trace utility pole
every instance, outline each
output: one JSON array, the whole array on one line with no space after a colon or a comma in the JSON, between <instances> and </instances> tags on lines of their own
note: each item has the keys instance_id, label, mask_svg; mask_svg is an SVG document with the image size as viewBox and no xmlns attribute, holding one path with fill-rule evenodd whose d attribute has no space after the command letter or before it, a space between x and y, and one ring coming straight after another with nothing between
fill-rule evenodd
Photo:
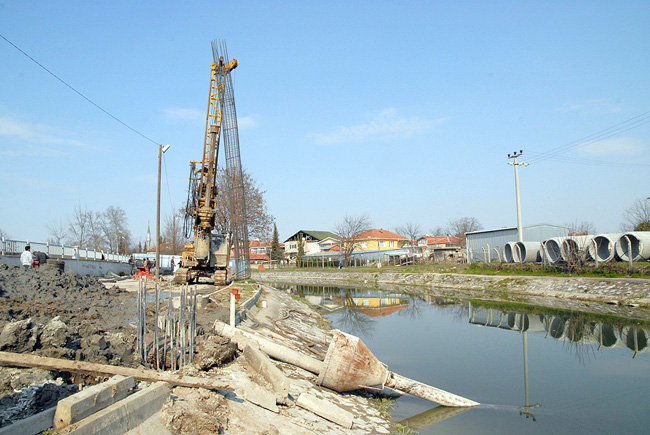
<instances>
[{"instance_id":1,"label":"utility pole","mask_svg":"<svg viewBox=\"0 0 650 435\"><path fill-rule=\"evenodd\" d=\"M161 184L161 166L162 156L170 147L170 145L165 145L164 147L159 143L158 158L157 201L156 241L156 249L155 278L155 282L158 283L160 274L160 218Z\"/></svg>"},{"instance_id":2,"label":"utility pole","mask_svg":"<svg viewBox=\"0 0 650 435\"><path fill-rule=\"evenodd\" d=\"M523 243L523 231L521 215L520 196L519 189L518 166L529 166L529 163L519 163L517 159L524 153L521 149L518 154L516 151L511 154L508 154L508 158L514 160L513 162L509 162L508 165L514 166L515 178L516 199L517 217L518 241Z\"/></svg>"}]
</instances>

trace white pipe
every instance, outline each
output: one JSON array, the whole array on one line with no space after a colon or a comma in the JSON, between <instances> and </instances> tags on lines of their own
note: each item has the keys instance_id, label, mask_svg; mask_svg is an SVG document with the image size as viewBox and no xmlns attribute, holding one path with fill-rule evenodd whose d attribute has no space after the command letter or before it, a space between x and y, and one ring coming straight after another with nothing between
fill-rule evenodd
<instances>
[{"instance_id":1,"label":"white pipe","mask_svg":"<svg viewBox=\"0 0 650 435\"><path fill-rule=\"evenodd\" d=\"M593 235L584 235L580 236L570 236L566 238L562 241L562 248L561 252L564 260L568 261L570 258L568 257L574 257L580 253L588 250L588 247L594 237Z\"/></svg>"},{"instance_id":2,"label":"white pipe","mask_svg":"<svg viewBox=\"0 0 650 435\"><path fill-rule=\"evenodd\" d=\"M593 260L597 258L598 261L607 262L612 261L615 257L616 252L615 247L616 243L623 234L621 233L611 233L607 234L600 234L595 236L587 248L589 257Z\"/></svg>"},{"instance_id":3,"label":"white pipe","mask_svg":"<svg viewBox=\"0 0 650 435\"><path fill-rule=\"evenodd\" d=\"M512 263L514 262L513 249L516 242L507 242L504 247L504 258L507 263Z\"/></svg>"},{"instance_id":4,"label":"white pipe","mask_svg":"<svg viewBox=\"0 0 650 435\"><path fill-rule=\"evenodd\" d=\"M635 232L628 232L622 235L616 244L616 253L621 260L625 261L629 261L631 251L632 261L644 261L650 259L650 231L637 231Z\"/></svg>"},{"instance_id":5,"label":"white pipe","mask_svg":"<svg viewBox=\"0 0 650 435\"><path fill-rule=\"evenodd\" d=\"M524 263L537 262L541 261L540 244L539 242L516 242L513 252L514 262L520 263Z\"/></svg>"},{"instance_id":6,"label":"white pipe","mask_svg":"<svg viewBox=\"0 0 650 435\"><path fill-rule=\"evenodd\" d=\"M557 237L546 240L544 243L546 251L546 256L550 264L555 264L559 262L563 259L562 254L562 244L565 238L566 237Z\"/></svg>"}]
</instances>

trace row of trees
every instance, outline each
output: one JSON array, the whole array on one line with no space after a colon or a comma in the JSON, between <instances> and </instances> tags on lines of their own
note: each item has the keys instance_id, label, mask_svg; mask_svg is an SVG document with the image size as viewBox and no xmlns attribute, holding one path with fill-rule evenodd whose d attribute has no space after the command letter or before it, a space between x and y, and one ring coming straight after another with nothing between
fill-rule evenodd
<instances>
[{"instance_id":1,"label":"row of trees","mask_svg":"<svg viewBox=\"0 0 650 435\"><path fill-rule=\"evenodd\" d=\"M128 220L125 212L121 207L110 206L103 212L87 210L87 207L79 204L75 208L66 223L61 219L50 222L46 227L50 236L46 241L53 244L66 244L84 247L97 250L106 250L111 252L128 253L131 241L131 235L128 229Z\"/></svg>"}]
</instances>

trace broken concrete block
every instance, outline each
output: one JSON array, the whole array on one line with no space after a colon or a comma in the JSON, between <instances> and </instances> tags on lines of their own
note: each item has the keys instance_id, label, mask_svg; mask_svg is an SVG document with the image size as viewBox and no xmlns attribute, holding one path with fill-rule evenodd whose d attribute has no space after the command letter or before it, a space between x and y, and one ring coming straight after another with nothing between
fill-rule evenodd
<instances>
[{"instance_id":1,"label":"broken concrete block","mask_svg":"<svg viewBox=\"0 0 650 435\"><path fill-rule=\"evenodd\" d=\"M106 435L126 433L139 425L161 409L170 396L170 387L167 382L159 381L142 390L137 392L82 420L63 429L61 433L80 435Z\"/></svg>"},{"instance_id":2,"label":"broken concrete block","mask_svg":"<svg viewBox=\"0 0 650 435\"><path fill-rule=\"evenodd\" d=\"M247 364L251 369L257 373L267 382L271 385L272 390L276 395L276 403L287 404L290 385L289 381L275 364L271 360L268 356L258 349L253 346L247 345L243 353Z\"/></svg>"},{"instance_id":3,"label":"broken concrete block","mask_svg":"<svg viewBox=\"0 0 650 435\"><path fill-rule=\"evenodd\" d=\"M279 413L279 409L276 404L276 398L275 394L265 389L257 384L253 382L249 382L246 386L244 393L244 398L250 402L269 410L275 413Z\"/></svg>"},{"instance_id":4,"label":"broken concrete block","mask_svg":"<svg viewBox=\"0 0 650 435\"><path fill-rule=\"evenodd\" d=\"M126 397L134 387L135 382L133 377L127 377L116 375L104 383L98 384L59 401L54 418L54 428L62 428L81 420L94 413L105 408Z\"/></svg>"},{"instance_id":5,"label":"broken concrete block","mask_svg":"<svg viewBox=\"0 0 650 435\"><path fill-rule=\"evenodd\" d=\"M296 402L297 405L341 426L349 429L352 427L353 419L353 414L325 400L319 399L316 397L306 393L301 393Z\"/></svg>"}]
</instances>

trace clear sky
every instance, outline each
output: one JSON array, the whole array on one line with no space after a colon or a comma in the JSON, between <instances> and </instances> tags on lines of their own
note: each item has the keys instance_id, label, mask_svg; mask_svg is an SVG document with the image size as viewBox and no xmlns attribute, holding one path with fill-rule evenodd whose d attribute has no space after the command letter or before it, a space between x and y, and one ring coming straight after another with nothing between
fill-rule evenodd
<instances>
[{"instance_id":1,"label":"clear sky","mask_svg":"<svg viewBox=\"0 0 650 435\"><path fill-rule=\"evenodd\" d=\"M522 149L520 161L531 163L519 170L523 222L559 224L588 221L600 232L618 232L625 211L636 199L650 197L650 3L646 1L215 1L0 1L0 34L88 99L133 129L127 128L69 88L0 37L0 228L13 238L45 241L49 235L46 226L54 220L67 221L77 205L99 212L112 205L126 210L134 242L145 239L148 221L155 232L158 143L172 145L163 158L162 219L185 202L189 160L201 158L213 39L226 39L230 56L241 62L233 76L243 165L261 185L283 241L300 229L333 230L346 214L368 213L375 228L393 229L408 222L418 223L425 233L463 215L477 218L486 229L516 225L514 173L506 154Z\"/></svg>"}]
</instances>

